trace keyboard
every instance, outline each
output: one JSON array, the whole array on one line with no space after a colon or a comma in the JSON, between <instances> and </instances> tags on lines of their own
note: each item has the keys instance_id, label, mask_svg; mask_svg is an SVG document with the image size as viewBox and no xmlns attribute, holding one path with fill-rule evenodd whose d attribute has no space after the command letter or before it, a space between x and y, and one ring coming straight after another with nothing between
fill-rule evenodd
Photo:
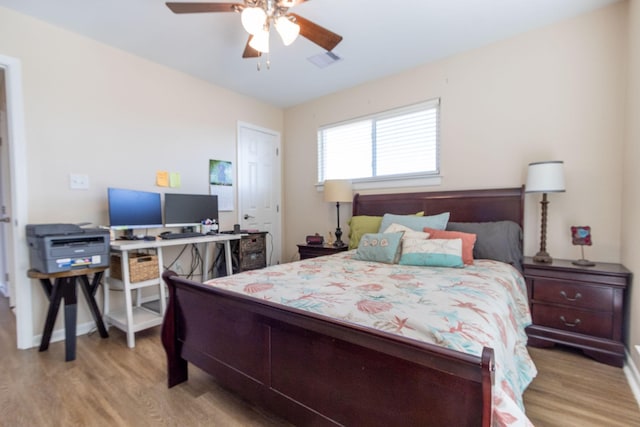
<instances>
[{"instance_id":1,"label":"keyboard","mask_svg":"<svg viewBox=\"0 0 640 427\"><path fill-rule=\"evenodd\" d=\"M204 234L196 232L186 232L182 233L172 233L159 235L161 239L180 239L198 237L202 237L205 235Z\"/></svg>"}]
</instances>

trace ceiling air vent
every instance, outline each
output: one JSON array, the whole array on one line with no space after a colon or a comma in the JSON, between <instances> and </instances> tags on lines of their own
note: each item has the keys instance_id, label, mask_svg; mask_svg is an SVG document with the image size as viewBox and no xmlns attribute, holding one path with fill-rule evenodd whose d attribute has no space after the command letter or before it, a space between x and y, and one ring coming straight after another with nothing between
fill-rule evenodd
<instances>
[{"instance_id":1,"label":"ceiling air vent","mask_svg":"<svg viewBox=\"0 0 640 427\"><path fill-rule=\"evenodd\" d=\"M327 52L306 58L311 62L319 68L324 68L337 62L343 59L331 51L327 51Z\"/></svg>"}]
</instances>

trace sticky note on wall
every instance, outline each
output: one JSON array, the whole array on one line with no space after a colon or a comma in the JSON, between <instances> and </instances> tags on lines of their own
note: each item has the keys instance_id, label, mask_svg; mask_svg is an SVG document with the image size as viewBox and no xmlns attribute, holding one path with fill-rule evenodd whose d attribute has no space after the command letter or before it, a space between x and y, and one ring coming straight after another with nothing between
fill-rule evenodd
<instances>
[{"instance_id":1,"label":"sticky note on wall","mask_svg":"<svg viewBox=\"0 0 640 427\"><path fill-rule=\"evenodd\" d=\"M169 185L169 173L166 171L158 171L156 174L156 185L159 186L164 187L168 187Z\"/></svg>"},{"instance_id":2,"label":"sticky note on wall","mask_svg":"<svg viewBox=\"0 0 640 427\"><path fill-rule=\"evenodd\" d=\"M170 187L177 188L175 187L180 187L181 183L181 178L179 173L172 172L169 177L169 183Z\"/></svg>"}]
</instances>

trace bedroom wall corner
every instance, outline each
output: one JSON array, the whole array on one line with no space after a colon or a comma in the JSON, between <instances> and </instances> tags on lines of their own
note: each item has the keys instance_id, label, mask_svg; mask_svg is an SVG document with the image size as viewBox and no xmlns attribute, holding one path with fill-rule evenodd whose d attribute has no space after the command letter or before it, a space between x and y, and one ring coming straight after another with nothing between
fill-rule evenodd
<instances>
[{"instance_id":1,"label":"bedroom wall corner","mask_svg":"<svg viewBox=\"0 0 640 427\"><path fill-rule=\"evenodd\" d=\"M638 165L640 161L640 121L636 118L640 117L640 1L628 1L628 87L625 148L623 153L624 157L623 182L623 203L621 215L622 243L622 263L635 274L629 292L629 298L627 334L627 346L630 357L627 362L634 366L636 386L640 388L640 378L638 374L640 366L640 353L635 346L640 345L640 281L637 277L640 273L640 224L637 220L640 216L640 169ZM640 403L640 390L635 396Z\"/></svg>"}]
</instances>

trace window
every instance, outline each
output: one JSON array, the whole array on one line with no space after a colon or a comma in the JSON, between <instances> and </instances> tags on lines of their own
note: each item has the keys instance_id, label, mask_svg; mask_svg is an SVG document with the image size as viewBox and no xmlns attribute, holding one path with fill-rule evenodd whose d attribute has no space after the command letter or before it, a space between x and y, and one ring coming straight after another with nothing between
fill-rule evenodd
<instances>
[{"instance_id":1,"label":"window","mask_svg":"<svg viewBox=\"0 0 640 427\"><path fill-rule=\"evenodd\" d=\"M439 127L439 99L438 99L346 122L324 126L318 130L318 183L327 179L373 180L433 175L439 174L438 159Z\"/></svg>"}]
</instances>

